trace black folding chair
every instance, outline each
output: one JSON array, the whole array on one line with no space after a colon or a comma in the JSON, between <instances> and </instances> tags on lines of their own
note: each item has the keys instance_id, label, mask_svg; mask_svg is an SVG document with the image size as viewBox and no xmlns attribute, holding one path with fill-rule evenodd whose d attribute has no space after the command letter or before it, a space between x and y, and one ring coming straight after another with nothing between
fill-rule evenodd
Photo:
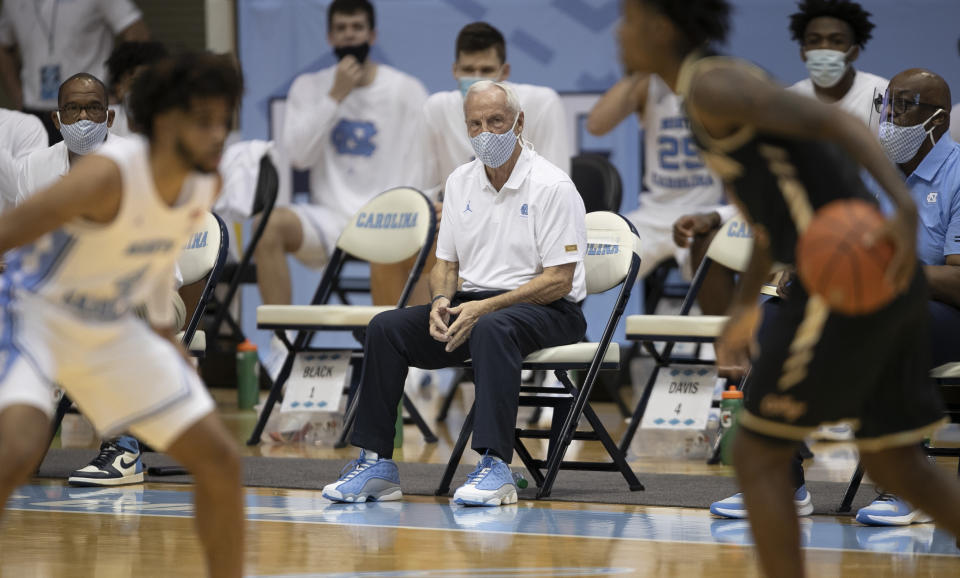
<instances>
[{"instance_id":1,"label":"black folding chair","mask_svg":"<svg viewBox=\"0 0 960 578\"><path fill-rule=\"evenodd\" d=\"M620 450L626 453L641 421L660 370L673 365L713 364L715 360L702 358L698 355L681 357L673 354L676 343L712 343L717 340L727 320L727 316L698 316L689 314L709 268L714 262L738 272L745 271L752 253L753 240L749 225L741 216L726 222L714 238L694 276L678 315L631 315L626 318L626 337L641 343L654 359L655 365L642 396L636 405L629 425L620 443ZM665 342L661 349L657 349L655 342Z\"/></svg>"},{"instance_id":2,"label":"black folding chair","mask_svg":"<svg viewBox=\"0 0 960 578\"><path fill-rule=\"evenodd\" d=\"M222 274L227 256L229 239L226 227L222 219L214 213L208 213L200 227L191 237L178 260L178 264L185 286L207 278L199 301L184 329L177 335L181 342L193 356L200 357L204 354L206 344L205 333L198 329L208 302L212 298L213 291ZM52 425L51 440L56 434L66 413L71 410L73 402L64 391L57 406Z\"/></svg>"},{"instance_id":3,"label":"black folding chair","mask_svg":"<svg viewBox=\"0 0 960 578\"><path fill-rule=\"evenodd\" d=\"M946 414L952 423L960 423L960 362L952 362L940 366L930 371L930 378L938 385L946 408ZM862 463L859 461L838 510L842 513L849 512L865 472ZM958 476L960 476L960 447L932 447L929 442L923 442L923 449L927 456L946 457L958 457Z\"/></svg>"},{"instance_id":4,"label":"black folding chair","mask_svg":"<svg viewBox=\"0 0 960 578\"><path fill-rule=\"evenodd\" d=\"M218 299L215 295L211 295L209 303L214 310L214 316L209 328L214 341L218 337L221 326L226 322L230 340L237 343L244 341L245 337L239 323L230 313L230 306L241 284L253 284L257 283L256 264L252 262L255 250L262 236L276 203L279 184L278 173L268 154L264 154L261 159L251 215L260 217L257 226L252 230L251 237L237 263L227 263L221 278L227 285L227 289L222 299Z\"/></svg>"},{"instance_id":5,"label":"black folding chair","mask_svg":"<svg viewBox=\"0 0 960 578\"><path fill-rule=\"evenodd\" d=\"M420 276L435 237L437 225L432 203L421 192L411 188L400 187L382 193L365 205L352 219L338 239L336 248L309 305L262 305L257 310L258 328L273 330L289 350L247 445L258 445L267 421L290 375L297 353L330 350L309 346L314 334L320 331L357 332L364 330L375 315L395 308L390 306L331 305L330 300L345 261L352 256L367 262L396 263L417 255L415 264L408 278L396 308L405 307L411 293ZM410 400L404 394L404 406L429 443L437 439ZM343 432L337 445L343 445L350 428L359 392L355 390L345 420ZM356 348L351 358L356 376L362 356L362 349ZM297 337L291 343L286 334L287 329L297 330Z\"/></svg>"},{"instance_id":6,"label":"black folding chair","mask_svg":"<svg viewBox=\"0 0 960 578\"><path fill-rule=\"evenodd\" d=\"M524 361L523 368L534 370L553 370L564 388L521 385L519 405L527 407L554 407L554 419L550 430L517 429L514 448L538 487L537 498L549 497L559 469L620 472L633 492L644 488L589 403L589 397L600 370L618 370L620 365L619 344L610 342L635 282L640 265L640 240L633 225L618 214L607 212L594 212L587 215L587 254L584 262L588 294L602 293L619 287L618 297L609 317L600 341L596 343L581 343L545 349L529 355ZM445 495L472 431L475 407L470 408L436 494ZM563 461L572 440L589 440L601 442L611 462L585 462ZM534 459L523 443L524 439L549 439L547 456L545 460ZM576 387L568 377L569 370L586 370L583 386ZM581 416L587 419L593 431L577 431Z\"/></svg>"}]
</instances>

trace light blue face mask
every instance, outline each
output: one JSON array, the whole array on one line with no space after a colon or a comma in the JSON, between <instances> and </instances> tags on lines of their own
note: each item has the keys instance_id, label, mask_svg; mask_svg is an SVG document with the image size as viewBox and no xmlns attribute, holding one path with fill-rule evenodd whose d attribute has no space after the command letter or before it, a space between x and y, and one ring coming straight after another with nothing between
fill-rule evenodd
<instances>
[{"instance_id":1,"label":"light blue face mask","mask_svg":"<svg viewBox=\"0 0 960 578\"><path fill-rule=\"evenodd\" d=\"M458 78L459 89L463 98L465 99L467 92L472 85L482 80L490 80L489 78L481 77L467 76L469 77L462 77Z\"/></svg>"},{"instance_id":2,"label":"light blue face mask","mask_svg":"<svg viewBox=\"0 0 960 578\"><path fill-rule=\"evenodd\" d=\"M519 116L519 111L512 126L507 132L500 134L489 132L483 132L470 139L476 156L483 164L492 168L498 168L507 162L513 153L518 137L514 132Z\"/></svg>"}]
</instances>

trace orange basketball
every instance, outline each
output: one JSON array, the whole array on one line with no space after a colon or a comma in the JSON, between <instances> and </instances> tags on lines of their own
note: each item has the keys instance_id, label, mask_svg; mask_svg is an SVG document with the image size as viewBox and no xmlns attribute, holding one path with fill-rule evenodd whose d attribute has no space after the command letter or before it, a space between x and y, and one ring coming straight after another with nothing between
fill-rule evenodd
<instances>
[{"instance_id":1,"label":"orange basketball","mask_svg":"<svg viewBox=\"0 0 960 578\"><path fill-rule=\"evenodd\" d=\"M879 233L886 220L874 205L862 200L847 199L834 201L820 208L798 241L796 255L798 274L808 293L825 298L831 309L844 315L863 315L879 310L896 296L895 288L884 277L894 252L892 243L881 239L868 248L862 240L866 233Z\"/></svg>"}]
</instances>

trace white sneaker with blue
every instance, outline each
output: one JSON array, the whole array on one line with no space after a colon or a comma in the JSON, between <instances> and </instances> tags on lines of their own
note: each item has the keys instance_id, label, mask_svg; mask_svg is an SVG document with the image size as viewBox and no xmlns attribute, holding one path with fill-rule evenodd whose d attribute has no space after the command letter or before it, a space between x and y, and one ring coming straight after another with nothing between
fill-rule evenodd
<instances>
[{"instance_id":1,"label":"white sneaker with blue","mask_svg":"<svg viewBox=\"0 0 960 578\"><path fill-rule=\"evenodd\" d=\"M743 501L742 493L737 493L725 499L715 502L710 505L709 511L714 515L729 518L743 519L747 517L747 510ZM794 501L798 516L810 516L813 512L813 508L811 495L807 490L805 484L796 490L794 497Z\"/></svg>"},{"instance_id":2,"label":"white sneaker with blue","mask_svg":"<svg viewBox=\"0 0 960 578\"><path fill-rule=\"evenodd\" d=\"M361 450L359 458L344 468L338 481L324 487L322 496L332 501L351 503L355 502L400 500L402 496L397 465L393 460L378 458L376 453Z\"/></svg>"},{"instance_id":3,"label":"white sneaker with blue","mask_svg":"<svg viewBox=\"0 0 960 578\"><path fill-rule=\"evenodd\" d=\"M139 443L136 439L130 436L122 436L115 439L102 442L99 454L86 466L73 472L68 479L69 484L75 486L114 486L139 483L143 482L143 468Z\"/></svg>"},{"instance_id":4,"label":"white sneaker with blue","mask_svg":"<svg viewBox=\"0 0 960 578\"><path fill-rule=\"evenodd\" d=\"M855 518L859 522L866 525L893 526L904 526L912 524L918 524L931 522L932 518L920 510L914 508L903 500L892 494L882 493L872 503L858 511Z\"/></svg>"},{"instance_id":5,"label":"white sneaker with blue","mask_svg":"<svg viewBox=\"0 0 960 578\"><path fill-rule=\"evenodd\" d=\"M455 491L452 502L463 505L482 506L497 506L515 504L518 498L514 477L508 465L503 461L485 453L474 471L468 475L467 482Z\"/></svg>"}]
</instances>

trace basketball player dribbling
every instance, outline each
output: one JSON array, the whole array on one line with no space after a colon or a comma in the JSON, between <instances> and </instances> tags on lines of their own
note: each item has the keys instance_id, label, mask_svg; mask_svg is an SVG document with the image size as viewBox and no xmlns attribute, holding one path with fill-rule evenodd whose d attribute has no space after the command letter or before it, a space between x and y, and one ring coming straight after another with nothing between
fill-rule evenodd
<instances>
[{"instance_id":1,"label":"basketball player dribbling","mask_svg":"<svg viewBox=\"0 0 960 578\"><path fill-rule=\"evenodd\" d=\"M243 85L239 70L230 58L208 54L190 54L157 63L138 77L132 90L131 108L145 135L106 145L76 164L64 178L0 216L0 253L7 255L7 270L0 281L0 503L4 503L16 486L28 479L49 440L50 417L54 411L51 383L60 384L105 437L127 431L176 459L194 475L196 520L210 576L238 577L243 573L243 521L240 461L235 445L215 414L214 403L174 337L170 300L175 262L188 237L212 204L221 184L216 169ZM148 306L150 326L135 317L133 307L144 302Z\"/></svg>"},{"instance_id":2,"label":"basketball player dribbling","mask_svg":"<svg viewBox=\"0 0 960 578\"><path fill-rule=\"evenodd\" d=\"M891 303L871 314L853 317L832 313L821 299L807 295L799 283L754 360L734 451L735 465L763 570L772 577L802 576L804 572L789 464L798 444L822 422L853 421L863 464L875 482L932 515L940 525L960 536L960 484L926 460L918 444L944 421L938 392L927 376L927 290L915 257L917 213L902 179L864 123L834 107L782 90L755 65L710 53L707 44L725 40L730 8L726 0L625 0L620 35L621 53L629 72L657 73L674 92L684 97L691 130L707 164L726 182L728 191L755 229L754 253L717 348L718 365L747 365L759 316L758 293L774 261L793 265L797 240L818 208L838 198L872 199L859 178L858 165L865 167L887 192L898 209L881 233L894 245L894 257L887 272L899 294Z\"/></svg>"}]
</instances>

